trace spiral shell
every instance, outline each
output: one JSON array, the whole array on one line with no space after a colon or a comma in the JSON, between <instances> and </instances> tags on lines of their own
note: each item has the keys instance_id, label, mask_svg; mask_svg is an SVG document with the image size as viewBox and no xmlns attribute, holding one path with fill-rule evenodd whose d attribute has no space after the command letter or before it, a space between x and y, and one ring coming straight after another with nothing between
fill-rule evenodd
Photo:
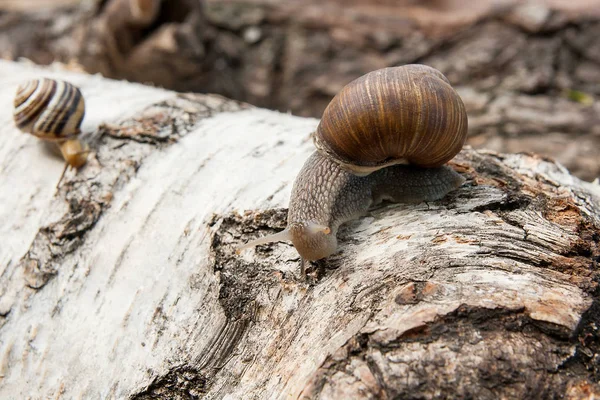
<instances>
[{"instance_id":1,"label":"spiral shell","mask_svg":"<svg viewBox=\"0 0 600 400\"><path fill-rule=\"evenodd\" d=\"M325 110L314 137L316 148L346 168L358 174L367 174L382 167L395 164L412 164L424 167L434 167L442 165L454 157L463 147L467 133L467 116L463 102L442 73L433 68L422 65L407 65L400 67L386 68L371 72L349 83L331 102Z\"/></svg>"},{"instance_id":2,"label":"spiral shell","mask_svg":"<svg viewBox=\"0 0 600 400\"><path fill-rule=\"evenodd\" d=\"M76 135L80 132L80 125L85 113L85 106L83 96L77 87L67 82L43 78L31 80L19 86L15 97L13 115L16 126L21 130L32 134L42 139L49 140L65 140Z\"/></svg>"}]
</instances>

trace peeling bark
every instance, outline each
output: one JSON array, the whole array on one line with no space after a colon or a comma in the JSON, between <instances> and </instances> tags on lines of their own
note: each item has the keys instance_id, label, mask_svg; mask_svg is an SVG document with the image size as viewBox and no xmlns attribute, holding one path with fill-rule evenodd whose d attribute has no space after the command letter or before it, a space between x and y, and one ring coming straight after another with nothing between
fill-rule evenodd
<instances>
[{"instance_id":1,"label":"peeling bark","mask_svg":"<svg viewBox=\"0 0 600 400\"><path fill-rule=\"evenodd\" d=\"M0 150L0 397L7 398L133 398L138 399L261 398L586 398L600 394L600 372L598 263L600 259L600 185L580 181L554 162L532 154L501 154L466 149L449 164L467 179L466 184L440 201L415 205L385 204L340 229L340 252L309 267L308 279L299 278L300 258L289 243L267 244L237 256L234 248L248 240L285 227L286 207L295 175L313 149L309 136L318 121L259 109L216 96L182 94L58 70L42 70L1 61ZM83 133L94 152L81 171L68 170L56 189L64 162L46 152L36 138L19 133L11 121L12 90L21 80L42 75L69 80L80 87L88 105Z\"/></svg>"}]
</instances>

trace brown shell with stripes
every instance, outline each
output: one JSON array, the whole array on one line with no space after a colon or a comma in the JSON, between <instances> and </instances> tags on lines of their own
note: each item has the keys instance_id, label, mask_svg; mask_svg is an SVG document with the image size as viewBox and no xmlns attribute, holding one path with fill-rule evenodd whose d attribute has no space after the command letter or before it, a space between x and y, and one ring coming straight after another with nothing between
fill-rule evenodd
<instances>
[{"instance_id":1,"label":"brown shell with stripes","mask_svg":"<svg viewBox=\"0 0 600 400\"><path fill-rule=\"evenodd\" d=\"M85 105L83 97L79 89L75 86L67 82L44 78L27 81L18 87L14 102L14 110L13 115L16 126L23 131L45 140L60 141L66 140L80 133L80 127L85 111Z\"/></svg>"},{"instance_id":2,"label":"brown shell with stripes","mask_svg":"<svg viewBox=\"0 0 600 400\"><path fill-rule=\"evenodd\" d=\"M345 86L327 107L315 134L314 141L317 149L356 174L363 175L386 166L397 164L412 164L424 167L440 166L454 157L463 147L467 134L467 116L463 102L444 75L436 69L422 65L406 65L399 67L385 68L368 73Z\"/></svg>"}]
</instances>

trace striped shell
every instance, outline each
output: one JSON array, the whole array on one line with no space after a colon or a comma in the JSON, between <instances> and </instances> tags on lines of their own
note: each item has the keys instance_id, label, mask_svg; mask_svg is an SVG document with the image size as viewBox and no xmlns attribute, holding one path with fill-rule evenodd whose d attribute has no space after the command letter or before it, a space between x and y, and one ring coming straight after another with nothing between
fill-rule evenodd
<instances>
[{"instance_id":1,"label":"striped shell","mask_svg":"<svg viewBox=\"0 0 600 400\"><path fill-rule=\"evenodd\" d=\"M434 167L442 165L454 157L463 147L467 133L467 116L463 102L442 73L433 68L422 65L408 65L399 67L380 69L364 75L345 86L326 108L314 138L316 147L335 161L358 174L367 174L382 167L395 164L413 164L424 167Z\"/></svg>"},{"instance_id":2,"label":"striped shell","mask_svg":"<svg viewBox=\"0 0 600 400\"><path fill-rule=\"evenodd\" d=\"M14 101L14 109L13 116L17 127L21 130L32 134L42 139L49 140L63 140L78 134L80 125L85 113L85 106L83 97L79 89L70 83L46 78L29 81L19 86Z\"/></svg>"}]
</instances>

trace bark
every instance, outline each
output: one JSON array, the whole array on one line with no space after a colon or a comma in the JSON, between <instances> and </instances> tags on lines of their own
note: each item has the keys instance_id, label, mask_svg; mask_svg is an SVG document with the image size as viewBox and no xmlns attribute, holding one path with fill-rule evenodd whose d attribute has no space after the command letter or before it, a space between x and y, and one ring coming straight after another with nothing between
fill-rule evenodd
<instances>
[{"instance_id":1,"label":"bark","mask_svg":"<svg viewBox=\"0 0 600 400\"><path fill-rule=\"evenodd\" d=\"M217 93L256 105L319 118L327 103L346 83L373 69L408 63L424 63L440 69L460 91L471 117L470 142L474 147L507 152L531 151L555 158L578 176L590 181L600 176L600 162L596 150L600 145L599 117L600 73L600 1L594 0L517 2L512 0L468 2L454 0L416 1L308 1L302 2L250 0L243 1L151 0L82 1L80 6L57 8L52 14L45 11L0 14L0 55L14 59L25 57L41 64L56 60L76 63L89 72L101 72L104 76L146 82L177 90ZM131 4L142 4L144 12L132 13ZM161 3L157 12L151 5Z\"/></svg>"},{"instance_id":2,"label":"bark","mask_svg":"<svg viewBox=\"0 0 600 400\"><path fill-rule=\"evenodd\" d=\"M441 201L415 205L384 205L341 229L339 253L310 267L307 280L299 276L300 259L289 243L271 244L237 255L234 248L250 239L284 228L287 203L294 177L313 148L309 135L318 121L255 108L213 95L183 94L59 70L44 70L0 61L1 132L0 139L0 398L131 398L135 399L250 398L589 398L600 393L600 368L598 264L600 257L600 186L573 178L562 166L534 154L501 154L465 149L451 164L468 182ZM42 75L68 80L80 86L88 107L83 131L94 153L80 171L69 170L56 187L64 165L31 136L19 133L11 122L12 89L19 81Z\"/></svg>"}]
</instances>

